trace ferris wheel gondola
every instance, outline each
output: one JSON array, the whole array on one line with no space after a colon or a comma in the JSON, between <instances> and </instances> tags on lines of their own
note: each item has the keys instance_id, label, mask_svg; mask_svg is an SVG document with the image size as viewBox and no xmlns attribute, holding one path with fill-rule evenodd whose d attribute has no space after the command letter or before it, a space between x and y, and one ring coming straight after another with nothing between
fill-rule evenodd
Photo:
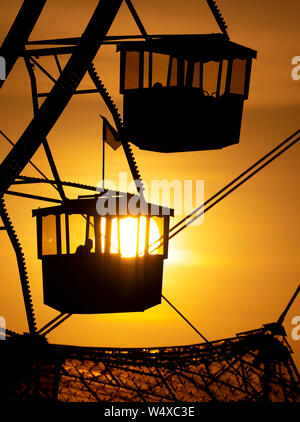
<instances>
[{"instance_id":1,"label":"ferris wheel gondola","mask_svg":"<svg viewBox=\"0 0 300 422\"><path fill-rule=\"evenodd\" d=\"M93 64L93 60L100 46L108 40L107 33L123 0L101 0L85 32L81 38L41 41L36 44L56 44L60 47L31 50L24 53L25 62L30 75L34 105L35 116L17 143L0 166L1 218L16 253L30 334L28 339L41 346L46 335L73 314L128 312L144 311L160 303L163 297L207 343L206 356L214 357L219 363L226 362L232 372L232 361L228 361L228 348L226 343L223 356L217 348L213 351L211 344L162 294L163 264L168 255L168 241L195 219L212 207L298 141L298 132L291 136L206 202L201 210L197 209L169 230L169 217L173 215L173 210L145 203L141 177L129 141L142 149L163 152L177 152L219 149L239 142L244 101L248 98L252 61L256 56L256 51L230 41L227 32L227 27L214 1L207 0L222 33L214 34L148 36L130 0L125 0L142 33L143 41L122 41L122 37L114 37L121 57L120 92L124 96L123 121L106 89L98 77ZM112 214L97 210L97 201L106 202L106 194L67 200L63 186L85 187L60 180L46 137L73 95L96 91L100 93L114 119L117 130L111 130L123 148L138 190L138 195L116 193L117 207ZM37 240L38 258L42 260L44 303L61 313L41 328L37 329L24 256L21 246L5 207L3 194L10 194L41 200L60 202L60 206L35 209L33 214L37 222ZM32 67L34 57L41 55L54 56L60 75L49 93L38 94ZM19 175L42 142L46 145L47 157L55 180L39 180ZM12 184L47 182L54 186L61 196L61 200L40 197L29 193L8 191ZM162 361L155 351L147 352L142 348L142 360L147 355L152 365L156 361L159 378L157 384L159 391L162 380L173 398L177 399L168 385L170 376L163 373L166 363L176 371L176 379L180 379L177 368L171 358L164 353ZM40 361L27 352L28 368L36 369L37 377L28 371L27 379L30 391L40 394L39 387L45 384ZM143 202L144 210L137 215L121 212L120 205L124 198ZM286 311L276 324L267 324L259 334L285 335L281 325ZM32 20L25 33L20 31L22 48L16 48L11 57L11 68L24 46L27 36L35 24ZM76 90L86 71L90 74L97 90ZM57 397L59 377L51 377L49 354L45 366L47 375L55 385L52 394ZM266 367L263 376L259 365L259 379L265 384L268 398L270 366ZM145 386L144 377L141 389L136 383L136 369L132 366L134 374L129 389L140 394ZM67 65L62 70L57 54L73 54ZM186 360L180 346L179 351L180 363L191 364L195 375L194 358ZM234 361L241 357L241 368L244 358L239 349L233 348ZM245 382L245 371L241 379L245 383L247 392L252 380L253 367L250 376ZM262 355L268 365L273 355L266 356L264 343L260 343L264 349ZM38 97L47 96L42 108L38 108ZM225 379L231 391L235 391L237 384ZM205 380L211 368L205 359ZM125 385L122 379L122 384L111 384L117 391ZM127 371L130 364L127 351L125 355ZM148 385L153 400L152 381ZM215 379L216 369L214 365L211 378ZM107 369L104 365L104 373L107 383ZM26 5L31 7L31 0L25 0ZM288 384L284 382L284 396ZM7 361L13 360L7 352ZM160 390L157 397L164 398ZM221 384L217 376L216 385ZM87 377L82 379L86 386ZM85 350L81 356L86 359ZM255 392L258 385L255 379Z\"/></svg>"},{"instance_id":2,"label":"ferris wheel gondola","mask_svg":"<svg viewBox=\"0 0 300 422\"><path fill-rule=\"evenodd\" d=\"M161 303L163 270L163 264L168 255L169 218L174 215L174 210L145 202L135 208L135 215L129 214L130 202L140 202L140 197L136 195L106 191L102 196L87 197L63 201L62 205L34 210L33 215L37 221L37 239L38 257L42 260L44 303L60 312L76 314L99 313L130 312L142 311ZM157 247L162 238L164 244Z\"/></svg>"},{"instance_id":3,"label":"ferris wheel gondola","mask_svg":"<svg viewBox=\"0 0 300 422\"><path fill-rule=\"evenodd\" d=\"M117 48L121 55L120 82L120 93L124 96L123 107L124 130L128 138L141 149L160 152L177 152L219 149L239 143L244 101L248 99L252 61L257 55L256 51L228 40L224 34L200 34L194 35L163 36L142 41L121 42Z\"/></svg>"}]
</instances>

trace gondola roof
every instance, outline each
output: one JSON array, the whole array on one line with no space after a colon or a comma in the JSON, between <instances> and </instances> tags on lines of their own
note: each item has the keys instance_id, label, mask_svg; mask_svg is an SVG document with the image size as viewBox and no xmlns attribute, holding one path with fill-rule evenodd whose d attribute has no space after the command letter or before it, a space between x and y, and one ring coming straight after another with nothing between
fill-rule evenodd
<instances>
[{"instance_id":1,"label":"gondola roof","mask_svg":"<svg viewBox=\"0 0 300 422\"><path fill-rule=\"evenodd\" d=\"M150 203L146 202L139 204L140 196L129 193L117 192L106 190L102 194L83 197L78 197L78 199L68 199L63 201L61 205L36 209L32 211L32 216L41 216L66 214L86 214L95 216L100 215L97 210L97 206L96 205L98 200L103 201L105 207L105 201L114 200L114 198L116 207L114 210L117 216L119 214L119 210L124 206L124 200L127 204L131 199L136 205L136 209L139 211L137 215L148 215L161 217L166 215L170 216L174 216L174 209Z\"/></svg>"},{"instance_id":2,"label":"gondola roof","mask_svg":"<svg viewBox=\"0 0 300 422\"><path fill-rule=\"evenodd\" d=\"M230 41L227 37L222 34L216 34L198 34L166 35L149 37L149 40L139 41L128 41L120 42L117 46L117 51L154 51L158 53L171 55L172 57L183 58L189 60L213 60L217 57L221 57L225 59L234 58L239 58L243 59L248 58L257 58L257 51L234 42Z\"/></svg>"}]
</instances>

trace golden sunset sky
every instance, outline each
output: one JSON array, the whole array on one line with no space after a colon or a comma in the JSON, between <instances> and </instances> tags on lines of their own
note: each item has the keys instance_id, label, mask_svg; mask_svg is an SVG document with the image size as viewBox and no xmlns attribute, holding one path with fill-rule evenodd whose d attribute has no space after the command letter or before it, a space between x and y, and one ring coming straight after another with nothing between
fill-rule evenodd
<instances>
[{"instance_id":1,"label":"golden sunset sky","mask_svg":"<svg viewBox=\"0 0 300 422\"><path fill-rule=\"evenodd\" d=\"M170 242L170 257L165 263L163 293L209 340L231 337L239 332L261 327L265 323L276 321L299 284L300 225L299 220L300 152L298 144L205 215L203 225L187 228ZM300 96L300 81L291 79L292 57L300 55L299 1L233 0L218 0L219 6L228 24L231 40L257 50L259 59L254 60L249 99L245 104L240 144L220 151L161 154L133 149L144 180L148 183L153 179L204 180L205 200L285 138L299 128ZM81 316L74 315L48 336L50 342L92 346L161 346L197 343L202 340L165 302L143 313ZM98 185L101 178L101 124L98 114L110 117L100 95L74 96L48 138L62 180ZM174 33L204 33L219 32L205 1L134 0L134 4L149 34ZM29 199L21 199L6 195L7 207L24 249L38 325L42 326L58 313L43 304L41 262L37 259L35 222L30 211L49 204ZM97 4L97 0L48 0L30 40L81 36ZM0 92L0 129L16 142L32 118L30 86L24 63L20 58ZM1 277L0 314L5 317L9 329L20 332L27 330L23 301L15 257L6 232L0 232ZM119 57L113 46L101 47L95 62L96 68L117 105L122 110L122 97L119 93ZM106 177L117 182L119 171L129 171L122 148L116 151L106 147ZM18 0L2 1L0 20L0 45L6 35L22 3ZM137 34L138 30L124 3L109 34ZM292 318L300 313L300 297L297 298L284 323L296 362L300 368L300 343L291 338ZM28 186L17 189L37 194L57 197L55 190L49 186ZM41 147L32 160L48 175L52 175ZM40 58L40 62L57 77L53 59ZM11 147L1 137L0 144L0 160L4 159ZM46 79L40 74L40 91L51 88ZM66 189L67 196L74 197L85 192ZM22 174L38 176L28 165ZM93 87L89 79L85 77L81 87Z\"/></svg>"}]
</instances>

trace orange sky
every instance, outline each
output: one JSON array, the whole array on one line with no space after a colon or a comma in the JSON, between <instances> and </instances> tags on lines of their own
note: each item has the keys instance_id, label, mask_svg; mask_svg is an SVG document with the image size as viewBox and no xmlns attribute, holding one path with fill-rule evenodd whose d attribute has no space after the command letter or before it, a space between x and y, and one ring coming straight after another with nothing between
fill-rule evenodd
<instances>
[{"instance_id":1,"label":"orange sky","mask_svg":"<svg viewBox=\"0 0 300 422\"><path fill-rule=\"evenodd\" d=\"M228 337L277 319L299 283L299 220L298 216L300 175L299 167L300 151L297 145L207 214L201 226L188 228L170 242L170 258L165 263L163 292L199 329L209 340ZM259 59L254 62L249 99L246 103L240 144L220 151L184 153L166 155L142 151L133 147L143 177L148 183L152 179L204 179L206 199L284 138L299 128L300 83L291 79L291 58L299 54L299 2L294 0L287 3L252 0L219 0L218 3L228 23L231 39L257 50ZM49 341L70 344L108 346L152 346L197 343L201 339L164 303L143 313L87 316L73 316L49 336ZM74 97L48 137L62 179L97 185L101 176L101 150L99 114L109 115L99 95ZM217 32L217 28L204 2L193 0L179 1L135 0L134 3L149 33L182 33ZM41 263L36 257L35 225L30 210L47 204L27 199L7 197L8 209L23 246L29 271L34 304L39 327L57 314L43 304L42 292ZM0 93L0 128L15 142L23 132L32 117L32 111L29 82L23 63L20 59ZM50 0L47 4L30 39L77 36L82 33L98 1L71 1ZM5 232L0 232L2 271L1 280L0 314L5 317L9 328L21 332L27 329L19 279L14 254ZM102 47L95 61L97 70L120 109L122 100L118 90L119 64L115 48ZM12 0L2 5L0 20L0 45L23 1ZM121 149L115 152L107 148L107 177L117 181L119 171L129 171ZM124 4L110 34L138 33L133 21ZM299 367L300 363L300 343L291 339L291 318L300 313L299 297L285 319L285 327ZM55 190L41 186L31 186L26 189L37 194L55 196ZM50 176L43 151L39 150L34 158L35 163ZM1 160L6 156L9 146L1 138L0 147ZM41 60L55 75L55 69L51 60ZM41 90L46 89L47 81L41 77ZM36 175L30 168L26 168L23 174ZM66 193L71 197L79 194L69 189ZM83 86L89 86L88 79L83 81Z\"/></svg>"}]
</instances>

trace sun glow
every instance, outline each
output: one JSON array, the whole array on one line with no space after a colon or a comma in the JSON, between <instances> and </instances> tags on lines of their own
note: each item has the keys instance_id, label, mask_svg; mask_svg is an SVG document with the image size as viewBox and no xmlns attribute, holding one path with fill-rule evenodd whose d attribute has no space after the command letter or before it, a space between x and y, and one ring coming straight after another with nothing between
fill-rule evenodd
<instances>
[{"instance_id":1,"label":"sun glow","mask_svg":"<svg viewBox=\"0 0 300 422\"><path fill-rule=\"evenodd\" d=\"M157 254L159 250L155 249L158 244L157 240L160 238L159 228L153 218L150 219L149 230L149 246L146 245L146 217L142 216L138 218L128 217L119 219L115 217L112 221L111 234L111 246L110 253L116 253L120 252L121 256L128 257L143 256L145 252L145 248L148 247L150 254ZM101 234L102 232L102 226L101 228Z\"/></svg>"}]
</instances>

